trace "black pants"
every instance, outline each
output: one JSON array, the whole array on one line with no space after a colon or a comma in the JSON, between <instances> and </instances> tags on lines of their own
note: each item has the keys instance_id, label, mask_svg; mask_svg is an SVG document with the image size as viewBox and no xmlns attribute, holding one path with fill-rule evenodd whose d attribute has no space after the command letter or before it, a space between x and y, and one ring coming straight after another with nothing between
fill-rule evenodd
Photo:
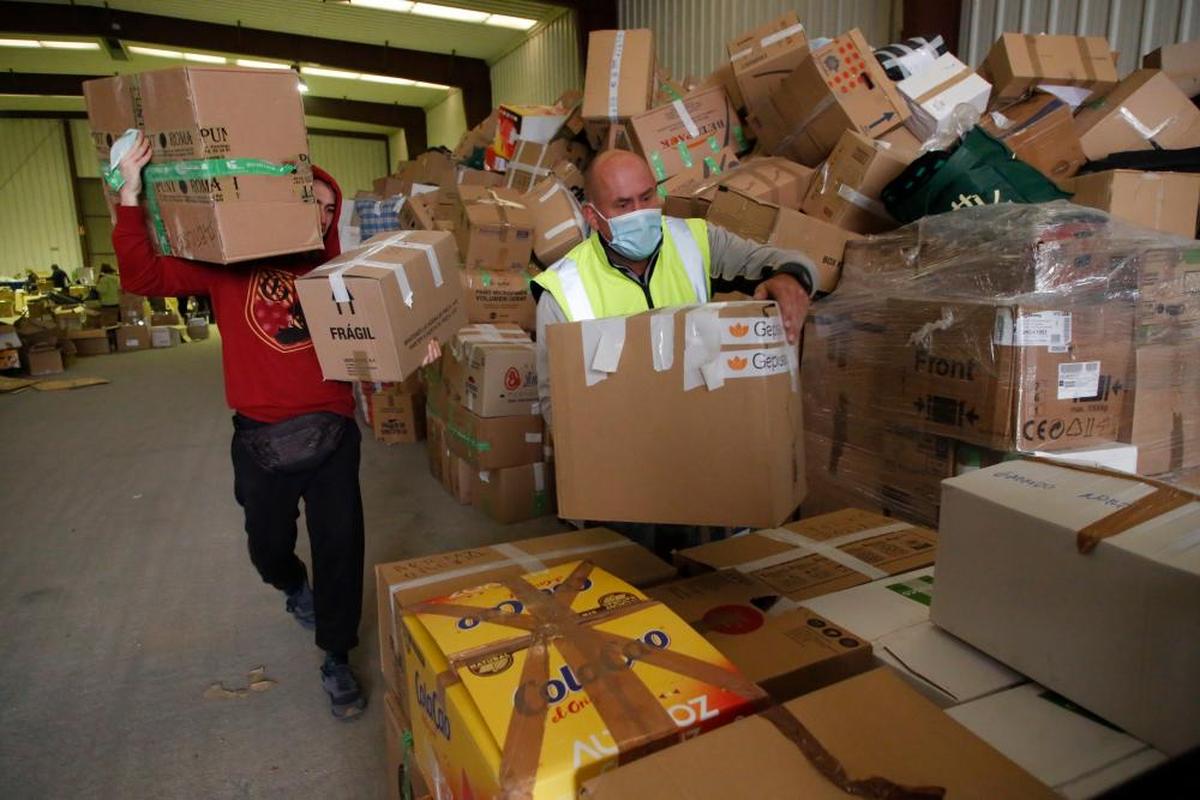
<instances>
[{"instance_id":1,"label":"black pants","mask_svg":"<svg viewBox=\"0 0 1200 800\"><path fill-rule=\"evenodd\" d=\"M356 422L346 419L347 428L338 447L318 468L294 474L280 474L263 470L239 438L238 432L264 424L235 414L232 453L235 498L244 509L250 559L265 582L286 593L302 586L306 576L305 566L295 553L300 499L304 501L312 555L317 647L330 652L346 652L358 645L358 628L361 617L364 561L364 522L358 475L361 437Z\"/></svg>"}]
</instances>

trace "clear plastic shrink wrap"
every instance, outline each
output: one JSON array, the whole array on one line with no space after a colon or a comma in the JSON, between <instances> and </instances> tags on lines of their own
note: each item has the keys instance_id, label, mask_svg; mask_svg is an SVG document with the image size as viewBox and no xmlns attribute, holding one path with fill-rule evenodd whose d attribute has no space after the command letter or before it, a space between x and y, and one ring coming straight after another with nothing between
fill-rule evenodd
<instances>
[{"instance_id":1,"label":"clear plastic shrink wrap","mask_svg":"<svg viewBox=\"0 0 1200 800\"><path fill-rule=\"evenodd\" d=\"M805 332L802 368L810 488L808 514L852 504L935 526L942 478L1024 453L1047 452L1095 463L1123 462L1141 474L1186 481L1200 459L1200 243L1124 224L1104 213L1061 201L1047 204L980 206L925 218L893 232L849 243L839 290L813 308Z\"/></svg>"}]
</instances>

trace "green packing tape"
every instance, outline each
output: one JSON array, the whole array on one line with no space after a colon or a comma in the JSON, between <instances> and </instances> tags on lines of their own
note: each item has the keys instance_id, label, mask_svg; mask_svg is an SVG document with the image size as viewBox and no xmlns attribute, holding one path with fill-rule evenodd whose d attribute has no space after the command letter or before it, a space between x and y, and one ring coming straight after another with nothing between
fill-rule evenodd
<instances>
[{"instance_id":1,"label":"green packing tape","mask_svg":"<svg viewBox=\"0 0 1200 800\"><path fill-rule=\"evenodd\" d=\"M742 126L739 124L733 126L732 131L740 153L748 148L748 144L745 138Z\"/></svg>"},{"instance_id":2,"label":"green packing tape","mask_svg":"<svg viewBox=\"0 0 1200 800\"><path fill-rule=\"evenodd\" d=\"M547 493L544 491L535 491L534 496L533 507L534 513L540 516L548 513L548 504Z\"/></svg>"},{"instance_id":3,"label":"green packing tape","mask_svg":"<svg viewBox=\"0 0 1200 800\"><path fill-rule=\"evenodd\" d=\"M490 442L481 441L452 425L447 424L447 431L468 445L471 449L483 453L491 450Z\"/></svg>"},{"instance_id":4,"label":"green packing tape","mask_svg":"<svg viewBox=\"0 0 1200 800\"><path fill-rule=\"evenodd\" d=\"M668 192L664 184L660 183L657 187L657 192L660 197L664 199L668 196Z\"/></svg>"},{"instance_id":5,"label":"green packing tape","mask_svg":"<svg viewBox=\"0 0 1200 800\"><path fill-rule=\"evenodd\" d=\"M401 785L401 792L403 800L413 800L412 777L413 762L412 758L413 750L413 739L411 730L406 729L402 732L403 756L402 761L404 773Z\"/></svg>"},{"instance_id":6,"label":"green packing tape","mask_svg":"<svg viewBox=\"0 0 1200 800\"><path fill-rule=\"evenodd\" d=\"M681 141L677 146L684 167L690 168L694 165L694 161L685 141Z\"/></svg>"},{"instance_id":7,"label":"green packing tape","mask_svg":"<svg viewBox=\"0 0 1200 800\"><path fill-rule=\"evenodd\" d=\"M716 175L720 174L721 170L720 166L714 158L710 156L706 156L704 159L704 163L706 166L706 176Z\"/></svg>"},{"instance_id":8,"label":"green packing tape","mask_svg":"<svg viewBox=\"0 0 1200 800\"><path fill-rule=\"evenodd\" d=\"M683 96L676 91L669 83L663 83L659 86L673 101L677 100L681 100Z\"/></svg>"},{"instance_id":9,"label":"green packing tape","mask_svg":"<svg viewBox=\"0 0 1200 800\"><path fill-rule=\"evenodd\" d=\"M485 270L481 272L481 282L484 287L489 287L492 283L492 278L489 272Z\"/></svg>"},{"instance_id":10,"label":"green packing tape","mask_svg":"<svg viewBox=\"0 0 1200 800\"><path fill-rule=\"evenodd\" d=\"M710 149L714 154L720 151L720 145L715 136L710 136L707 141Z\"/></svg>"},{"instance_id":11,"label":"green packing tape","mask_svg":"<svg viewBox=\"0 0 1200 800\"><path fill-rule=\"evenodd\" d=\"M666 179L666 174L665 169L660 152L656 150L650 154L650 160L653 171L654 170L657 180L661 181Z\"/></svg>"}]
</instances>

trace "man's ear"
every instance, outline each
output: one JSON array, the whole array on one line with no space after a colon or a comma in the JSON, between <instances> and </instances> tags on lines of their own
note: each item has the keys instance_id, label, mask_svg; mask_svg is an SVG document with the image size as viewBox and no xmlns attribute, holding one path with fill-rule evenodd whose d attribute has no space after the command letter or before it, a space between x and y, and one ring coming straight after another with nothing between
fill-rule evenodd
<instances>
[{"instance_id":1,"label":"man's ear","mask_svg":"<svg viewBox=\"0 0 1200 800\"><path fill-rule=\"evenodd\" d=\"M592 230L600 230L604 221L592 205L589 203L582 206L582 213L586 222Z\"/></svg>"}]
</instances>

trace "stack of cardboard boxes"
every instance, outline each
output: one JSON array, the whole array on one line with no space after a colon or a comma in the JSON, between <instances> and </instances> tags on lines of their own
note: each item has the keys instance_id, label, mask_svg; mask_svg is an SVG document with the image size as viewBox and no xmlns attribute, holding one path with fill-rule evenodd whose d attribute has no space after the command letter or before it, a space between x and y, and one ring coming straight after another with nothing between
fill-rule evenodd
<instances>
[{"instance_id":1,"label":"stack of cardboard boxes","mask_svg":"<svg viewBox=\"0 0 1200 800\"><path fill-rule=\"evenodd\" d=\"M386 444L401 444L418 442L425 438L425 391L422 375L418 372L401 382L358 382L354 384L355 396L360 414L364 423L372 432L376 440Z\"/></svg>"}]
</instances>

